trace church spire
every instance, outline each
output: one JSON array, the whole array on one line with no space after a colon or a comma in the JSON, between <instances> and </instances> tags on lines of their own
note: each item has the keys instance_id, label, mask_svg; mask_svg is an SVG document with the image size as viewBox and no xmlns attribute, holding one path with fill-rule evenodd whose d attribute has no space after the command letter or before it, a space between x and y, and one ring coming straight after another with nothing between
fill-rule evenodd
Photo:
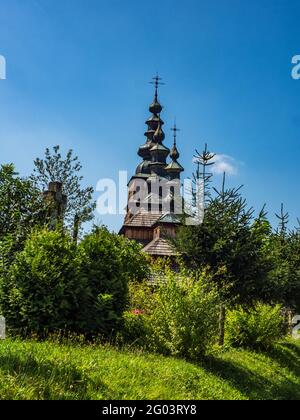
<instances>
[{"instance_id":1,"label":"church spire","mask_svg":"<svg viewBox=\"0 0 300 420\"><path fill-rule=\"evenodd\" d=\"M171 130L172 132L173 130L173 136L174 140L172 150L171 148L170 155L171 161L167 167L165 169L168 174L170 179L179 179L180 177L180 173L184 171L184 168L178 162L180 155L177 148L177 132L181 131L177 127L176 123L175 121L174 126Z\"/></svg>"},{"instance_id":2,"label":"church spire","mask_svg":"<svg viewBox=\"0 0 300 420\"><path fill-rule=\"evenodd\" d=\"M173 161L176 161L179 157L180 156L177 148L177 132L181 131L178 129L175 121L173 129L172 127L171 130L172 132L173 130L173 137L174 139L173 148L171 149L170 156Z\"/></svg>"},{"instance_id":3,"label":"church spire","mask_svg":"<svg viewBox=\"0 0 300 420\"><path fill-rule=\"evenodd\" d=\"M165 135L162 128L164 124L160 117L160 114L163 108L159 102L158 97L158 92L159 86L164 85L162 78L157 75L151 80L150 84L154 85L155 89L154 96L154 102L150 105L149 110L152 114L146 122L147 127L147 131L145 133L146 139L146 143L141 146L138 151L138 155L143 158L143 162L139 164L139 165L136 171L136 175L150 174L154 170L156 166L152 165L150 170L150 164L156 161L156 153L154 157L154 155L151 151L156 144L162 145ZM160 158L160 167L164 160ZM160 152L160 155L167 153L164 150L164 153Z\"/></svg>"}]
</instances>

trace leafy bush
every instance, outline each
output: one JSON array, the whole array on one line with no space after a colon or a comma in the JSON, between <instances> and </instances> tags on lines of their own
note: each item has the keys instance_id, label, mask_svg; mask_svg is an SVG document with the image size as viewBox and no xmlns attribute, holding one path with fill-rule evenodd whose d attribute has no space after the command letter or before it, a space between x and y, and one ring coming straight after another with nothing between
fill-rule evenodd
<instances>
[{"instance_id":1,"label":"leafy bush","mask_svg":"<svg viewBox=\"0 0 300 420\"><path fill-rule=\"evenodd\" d=\"M159 351L176 356L182 356L192 359L196 359L204 355L210 347L215 341L218 328L218 307L219 302L218 293L212 288L208 286L205 273L197 280L187 277L176 277L175 274L169 273L166 284L162 285L157 291L156 302L152 313L150 322L153 330L153 344Z\"/></svg>"},{"instance_id":2,"label":"leafy bush","mask_svg":"<svg viewBox=\"0 0 300 420\"><path fill-rule=\"evenodd\" d=\"M80 269L80 273L88 287L87 287L84 298L84 304L81 310L80 318L82 327L85 332L94 333L100 333L106 336L111 334L114 330L119 329L122 324L122 315L128 303L128 283L129 279L136 280L141 280L147 273L146 257L140 252L140 246L132 241L128 241L123 237L110 233L105 227L95 228L93 233L85 237L78 247L81 262Z\"/></svg>"},{"instance_id":3,"label":"leafy bush","mask_svg":"<svg viewBox=\"0 0 300 420\"><path fill-rule=\"evenodd\" d=\"M118 338L118 342L122 344L127 344L145 348L143 349L149 348L149 339L152 335L152 331L150 323L150 315L154 307L155 295L154 288L147 282L141 282L136 281L132 282L129 282L129 305L123 316L123 327Z\"/></svg>"},{"instance_id":4,"label":"leafy bush","mask_svg":"<svg viewBox=\"0 0 300 420\"><path fill-rule=\"evenodd\" d=\"M235 347L243 347L264 350L271 348L275 342L281 339L285 335L284 326L284 318L282 314L282 308L280 305L272 306L260 303L257 303L255 307L247 311L240 307L234 310L228 312L226 324L226 339L229 344Z\"/></svg>"},{"instance_id":5,"label":"leafy bush","mask_svg":"<svg viewBox=\"0 0 300 420\"><path fill-rule=\"evenodd\" d=\"M86 237L77 248L69 236L60 230L50 232L46 230L34 232L25 244L24 250L18 253L10 265L6 255L11 246L11 241L1 242L0 247L4 254L0 259L0 305L1 311L6 318L10 328L20 331L25 329L29 332L46 333L59 329L95 334L101 334L106 337L121 324L122 316L128 301L128 279L139 280L147 274L146 258L141 254L139 245L114 234L109 233L106 228L98 228L91 234Z\"/></svg>"},{"instance_id":6,"label":"leafy bush","mask_svg":"<svg viewBox=\"0 0 300 420\"><path fill-rule=\"evenodd\" d=\"M144 348L148 347L148 335L152 333L148 326L147 317L143 311L139 310L133 310L131 311L126 311L123 316L123 327L121 333L118 338L118 342L120 342L123 344L132 344L136 347Z\"/></svg>"},{"instance_id":7,"label":"leafy bush","mask_svg":"<svg viewBox=\"0 0 300 420\"><path fill-rule=\"evenodd\" d=\"M185 275L178 275L168 270L164 275L166 282L154 288L144 284L131 284L130 289L131 304L132 312L125 318L127 327L124 331L127 341L142 343L144 347L154 351L169 355L186 357L192 359L197 359L205 354L210 346L215 340L218 327L218 308L219 300L217 292L205 280L207 276L204 272L198 280Z\"/></svg>"},{"instance_id":8,"label":"leafy bush","mask_svg":"<svg viewBox=\"0 0 300 420\"><path fill-rule=\"evenodd\" d=\"M0 259L1 270L0 301L1 310L12 329L23 330L39 333L62 329L93 334L98 333L108 336L119 325L128 301L128 282L130 278L139 280L147 274L147 266L145 257L140 253L140 247L135 243L110 233L104 228L98 228L91 234L86 236L77 248L69 236L60 231L50 232L46 230L34 232L26 242L24 250L19 253L8 269L5 258ZM2 244L3 251L10 246L10 241Z\"/></svg>"},{"instance_id":9,"label":"leafy bush","mask_svg":"<svg viewBox=\"0 0 300 420\"><path fill-rule=\"evenodd\" d=\"M153 286L148 282L129 282L129 306L132 311L137 310L141 311L146 314L150 314L154 307L156 294L155 291L157 288Z\"/></svg>"},{"instance_id":10,"label":"leafy bush","mask_svg":"<svg viewBox=\"0 0 300 420\"><path fill-rule=\"evenodd\" d=\"M19 252L10 267L2 272L0 287L0 301L1 311L6 318L9 328L20 331L25 329L31 332L42 333L58 329L75 329L81 298L85 286L79 275L79 262L75 247L70 237L59 231L51 232L44 230L34 232L27 240L23 251Z\"/></svg>"}]
</instances>

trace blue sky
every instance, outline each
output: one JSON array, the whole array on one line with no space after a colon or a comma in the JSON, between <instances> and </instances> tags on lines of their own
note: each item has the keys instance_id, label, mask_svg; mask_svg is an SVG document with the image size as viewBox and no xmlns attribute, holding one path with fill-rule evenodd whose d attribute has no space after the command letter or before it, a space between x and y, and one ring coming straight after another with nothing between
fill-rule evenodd
<instances>
[{"instance_id":1,"label":"blue sky","mask_svg":"<svg viewBox=\"0 0 300 420\"><path fill-rule=\"evenodd\" d=\"M158 71L166 83L160 90L160 99L165 108L163 115L167 135L166 144L171 144L171 128L175 115L181 130L178 140L182 162L188 177L192 170L192 156L195 148L201 149L206 141L211 150L221 155L230 156L236 173L228 179L230 185L245 184L244 193L249 203L259 210L265 202L271 215L280 208L282 201L290 212L293 223L300 214L299 182L300 106L300 81L291 78L292 57L300 53L300 35L299 30L300 0L260 0L248 2L241 0L163 0L151 2L140 0L0 0L0 55L5 56L7 64L7 80L0 80L0 162L14 162L22 176L31 173L33 158L43 155L45 147L60 144L64 150L72 147L83 162L85 182L95 187L99 178L118 178L118 170L134 171L139 161L136 153L138 146L144 142L145 121L148 115L147 108L153 96L153 88L147 83ZM118 230L122 222L122 216L97 217L112 229ZM220 184L220 175L216 175L215 183Z\"/></svg>"}]
</instances>

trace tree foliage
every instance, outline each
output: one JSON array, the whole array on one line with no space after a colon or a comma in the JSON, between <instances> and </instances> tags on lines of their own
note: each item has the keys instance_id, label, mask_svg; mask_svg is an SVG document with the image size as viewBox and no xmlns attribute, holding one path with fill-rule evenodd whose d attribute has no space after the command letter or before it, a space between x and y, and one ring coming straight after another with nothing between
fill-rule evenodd
<instances>
[{"instance_id":1,"label":"tree foliage","mask_svg":"<svg viewBox=\"0 0 300 420\"><path fill-rule=\"evenodd\" d=\"M273 285L273 288L276 289L276 300L291 310L300 310L300 229L288 230L287 227L282 218L280 218L279 227L272 235L272 255L275 262L276 262L273 269L270 274L270 281ZM286 213L281 215L287 220L288 215Z\"/></svg>"},{"instance_id":2,"label":"tree foliage","mask_svg":"<svg viewBox=\"0 0 300 420\"><path fill-rule=\"evenodd\" d=\"M31 180L20 177L18 173L16 172L13 164L8 164L0 166L0 239L8 235L13 235L16 241L23 239L31 229L34 226L42 221L44 216L43 209L43 202L42 197L38 189L35 188Z\"/></svg>"},{"instance_id":3,"label":"tree foliage","mask_svg":"<svg viewBox=\"0 0 300 420\"><path fill-rule=\"evenodd\" d=\"M269 271L272 267L272 260L268 257L269 237L271 233L271 227L264 212L261 212L257 218L253 218L253 210L247 206L246 200L241 196L240 189L226 189L224 183L221 190L215 190L215 196L210 199L206 209L203 223L195 226L182 227L175 241L175 245L186 258L189 265L195 268L209 266L215 274L213 278L222 293L225 300L249 304L258 299L263 299Z\"/></svg>"},{"instance_id":4,"label":"tree foliage","mask_svg":"<svg viewBox=\"0 0 300 420\"><path fill-rule=\"evenodd\" d=\"M65 220L67 225L70 229L74 229L74 222L83 223L93 218L93 212L95 208L95 204L92 199L93 191L93 187L82 187L83 176L80 174L82 166L78 159L78 157L74 155L72 150L68 151L65 157L61 155L60 146L55 146L52 151L47 147L44 159L37 158L34 162L34 170L31 178L40 190L43 191L47 189L49 182L61 182L63 186L63 192L67 197L67 206L65 210Z\"/></svg>"},{"instance_id":5,"label":"tree foliage","mask_svg":"<svg viewBox=\"0 0 300 420\"><path fill-rule=\"evenodd\" d=\"M84 308L82 308L82 322L85 330L91 332L100 332L103 334L107 334L117 329L128 301L128 280L140 280L145 278L148 268L145 256L140 252L141 248L137 243L128 240L115 234L110 233L105 227L96 227L92 233L86 236L80 244L78 249L81 256L81 274L84 278L88 286L86 291Z\"/></svg>"}]
</instances>

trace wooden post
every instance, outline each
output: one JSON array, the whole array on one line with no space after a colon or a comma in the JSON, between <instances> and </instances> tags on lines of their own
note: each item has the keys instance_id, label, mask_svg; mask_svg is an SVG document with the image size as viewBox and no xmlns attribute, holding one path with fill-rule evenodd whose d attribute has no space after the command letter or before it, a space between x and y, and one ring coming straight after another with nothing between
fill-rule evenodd
<instances>
[{"instance_id":1,"label":"wooden post","mask_svg":"<svg viewBox=\"0 0 300 420\"><path fill-rule=\"evenodd\" d=\"M6 321L4 317L2 316L0 316L0 339L4 340L6 337Z\"/></svg>"},{"instance_id":2,"label":"wooden post","mask_svg":"<svg viewBox=\"0 0 300 420\"><path fill-rule=\"evenodd\" d=\"M225 305L221 304L220 310L219 323L219 340L218 344L221 346L225 345L224 344L225 334L225 326L226 314L226 310Z\"/></svg>"},{"instance_id":3,"label":"wooden post","mask_svg":"<svg viewBox=\"0 0 300 420\"><path fill-rule=\"evenodd\" d=\"M63 216L67 203L67 197L63 193L63 187L62 183L58 182L49 182L48 190L44 192L44 199L48 208L49 225L50 229L55 229L58 224L63 222Z\"/></svg>"},{"instance_id":4,"label":"wooden post","mask_svg":"<svg viewBox=\"0 0 300 420\"><path fill-rule=\"evenodd\" d=\"M78 214L76 214L74 218L73 235L73 240L77 245L78 241L79 230L80 222L80 218Z\"/></svg>"}]
</instances>

